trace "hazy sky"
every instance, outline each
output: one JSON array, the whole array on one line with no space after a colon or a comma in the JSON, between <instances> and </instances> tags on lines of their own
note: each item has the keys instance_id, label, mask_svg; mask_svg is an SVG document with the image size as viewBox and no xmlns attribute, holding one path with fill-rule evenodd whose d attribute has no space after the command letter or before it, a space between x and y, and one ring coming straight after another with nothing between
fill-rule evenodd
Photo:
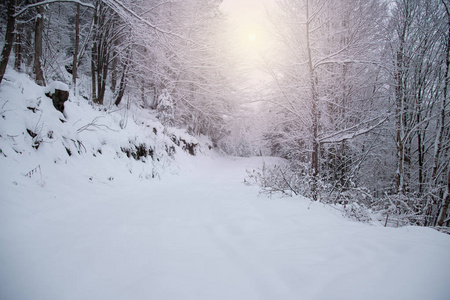
<instances>
[{"instance_id":1,"label":"hazy sky","mask_svg":"<svg viewBox=\"0 0 450 300\"><path fill-rule=\"evenodd\" d=\"M243 34L249 35L253 30L257 35L261 35L262 31L265 31L264 28L268 22L267 11L270 12L270 8L274 6L274 0L224 0L221 7L227 16L230 27L239 28Z\"/></svg>"},{"instance_id":2,"label":"hazy sky","mask_svg":"<svg viewBox=\"0 0 450 300\"><path fill-rule=\"evenodd\" d=\"M242 79L241 83L247 82L247 84L259 83L267 77L259 69L262 63L260 58L270 56L269 51L271 43L272 44L268 29L270 25L269 19L267 15L268 10L269 14L275 5L275 0L224 0L221 7L228 18L229 41L233 48L232 56L238 63L238 68L246 70L246 77Z\"/></svg>"},{"instance_id":3,"label":"hazy sky","mask_svg":"<svg viewBox=\"0 0 450 300\"><path fill-rule=\"evenodd\" d=\"M265 7L269 7L274 4L274 0L224 0L222 4L223 10L233 19L255 19L264 18L265 14Z\"/></svg>"}]
</instances>

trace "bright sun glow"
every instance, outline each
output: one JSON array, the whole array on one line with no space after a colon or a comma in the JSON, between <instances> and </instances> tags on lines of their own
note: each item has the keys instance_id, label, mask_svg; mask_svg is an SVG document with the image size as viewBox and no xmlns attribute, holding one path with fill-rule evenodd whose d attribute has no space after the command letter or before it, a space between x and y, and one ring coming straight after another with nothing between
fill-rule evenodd
<instances>
[{"instance_id":1,"label":"bright sun glow","mask_svg":"<svg viewBox=\"0 0 450 300\"><path fill-rule=\"evenodd\" d=\"M234 37L238 47L240 47L242 51L247 52L248 55L254 56L259 53L263 52L267 42L268 37L262 25L258 23L253 23L243 21L235 27L235 32Z\"/></svg>"},{"instance_id":2,"label":"bright sun glow","mask_svg":"<svg viewBox=\"0 0 450 300\"><path fill-rule=\"evenodd\" d=\"M228 57L232 60L238 72L236 76L240 78L239 85L254 84L258 84L267 78L266 74L262 71L266 64L275 54L274 48L276 41L271 34L274 30L271 20L269 18L269 13L273 11L275 0L224 0L222 6L223 11L227 17L226 43L229 47L228 49L229 53Z\"/></svg>"}]
</instances>

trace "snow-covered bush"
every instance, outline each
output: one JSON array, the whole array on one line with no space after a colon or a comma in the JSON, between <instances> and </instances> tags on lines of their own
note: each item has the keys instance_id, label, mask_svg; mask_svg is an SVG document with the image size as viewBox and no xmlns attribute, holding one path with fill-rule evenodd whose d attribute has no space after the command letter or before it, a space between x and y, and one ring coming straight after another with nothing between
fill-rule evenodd
<instances>
[{"instance_id":1,"label":"snow-covered bush","mask_svg":"<svg viewBox=\"0 0 450 300\"><path fill-rule=\"evenodd\" d=\"M163 89L160 95L158 96L157 117L164 126L173 126L174 124L174 111L173 100L171 96L167 90Z\"/></svg>"},{"instance_id":2,"label":"snow-covered bush","mask_svg":"<svg viewBox=\"0 0 450 300\"><path fill-rule=\"evenodd\" d=\"M315 183L315 192L313 188L313 179L308 171L308 167L302 164L290 165L287 163L280 165L265 165L260 169L247 170L247 177L244 181L248 184L261 186L261 193L270 195L277 194L288 196L299 195L310 198L316 197L320 202L331 205L342 211L344 216L357 221L364 222L368 222L372 220L371 213L366 205L368 194L364 189L349 189L342 191L319 179Z\"/></svg>"},{"instance_id":3,"label":"snow-covered bush","mask_svg":"<svg viewBox=\"0 0 450 300\"><path fill-rule=\"evenodd\" d=\"M291 165L286 162L281 165L265 165L260 169L248 171L248 175L247 182L259 185L262 189L262 192L270 194L279 193L290 196L295 195L300 195L312 198L313 194L313 190L312 185L313 179L306 164L301 164ZM330 187L320 180L317 183L316 192L320 199L326 199L326 194Z\"/></svg>"},{"instance_id":4,"label":"snow-covered bush","mask_svg":"<svg viewBox=\"0 0 450 300\"><path fill-rule=\"evenodd\" d=\"M313 185L314 181L308 170L307 165L301 164L292 165L285 162L284 164L274 165L268 165L264 164L262 168L258 169L247 170L247 175L245 182L250 185L258 185L261 189L261 193L270 195L277 194L288 196L300 195L310 198L314 197L324 204L330 205L341 211L344 216L350 219L361 222L377 222L382 225L396 227L410 225L428 226L434 224L437 220L430 220L425 214L434 207L432 200L424 196L420 197L416 195L410 194L400 195L396 194L390 195L386 193L381 197L375 197L373 191L363 187L359 187L355 184L351 183L344 188L336 185L332 185L321 179L316 179L314 192Z\"/></svg>"}]
</instances>

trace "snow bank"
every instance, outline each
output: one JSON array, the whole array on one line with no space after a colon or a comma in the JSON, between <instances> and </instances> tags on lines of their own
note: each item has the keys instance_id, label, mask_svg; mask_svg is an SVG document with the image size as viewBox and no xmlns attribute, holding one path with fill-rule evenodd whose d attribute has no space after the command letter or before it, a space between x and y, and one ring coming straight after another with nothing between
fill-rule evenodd
<instances>
[{"instance_id":1,"label":"snow bank","mask_svg":"<svg viewBox=\"0 0 450 300\"><path fill-rule=\"evenodd\" d=\"M52 94L56 91L55 90L69 91L69 89L68 85L62 82L58 81L54 81L45 87L44 88L44 93L47 94L49 93Z\"/></svg>"},{"instance_id":2,"label":"snow bank","mask_svg":"<svg viewBox=\"0 0 450 300\"><path fill-rule=\"evenodd\" d=\"M167 136L164 128L150 111L132 107L131 112L122 108L114 111L106 111L101 108L95 110L83 99L77 99L71 96L65 105L64 115L53 107L52 100L45 96L46 93L55 89L68 90L67 84L55 81L45 88L36 85L25 75L9 70L0 89L0 151L3 165L8 164L11 172L8 176L17 177L15 181L20 181L22 174L26 174L38 166L43 170L43 181L55 166L69 164L79 159L89 161L89 157L97 158L104 156L115 161L116 165L109 172L114 174L116 170L146 179L159 177L165 172L177 171L176 157L186 155L186 149L172 140L187 139L185 134L178 138L176 131ZM96 163L88 163L85 167L87 174L95 167ZM103 178L109 178L113 175L104 173ZM195 137L189 137L189 141L195 141Z\"/></svg>"}]
</instances>

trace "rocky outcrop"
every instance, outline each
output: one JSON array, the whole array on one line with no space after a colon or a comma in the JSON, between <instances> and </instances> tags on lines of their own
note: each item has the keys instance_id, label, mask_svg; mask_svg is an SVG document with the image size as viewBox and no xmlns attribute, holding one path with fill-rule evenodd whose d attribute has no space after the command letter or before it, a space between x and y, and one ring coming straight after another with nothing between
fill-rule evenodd
<instances>
[{"instance_id":1,"label":"rocky outcrop","mask_svg":"<svg viewBox=\"0 0 450 300\"><path fill-rule=\"evenodd\" d=\"M69 89L67 85L61 82L55 81L45 88L45 95L50 98L52 99L53 105L57 110L63 113L64 109L64 102L68 101L69 95Z\"/></svg>"}]
</instances>

